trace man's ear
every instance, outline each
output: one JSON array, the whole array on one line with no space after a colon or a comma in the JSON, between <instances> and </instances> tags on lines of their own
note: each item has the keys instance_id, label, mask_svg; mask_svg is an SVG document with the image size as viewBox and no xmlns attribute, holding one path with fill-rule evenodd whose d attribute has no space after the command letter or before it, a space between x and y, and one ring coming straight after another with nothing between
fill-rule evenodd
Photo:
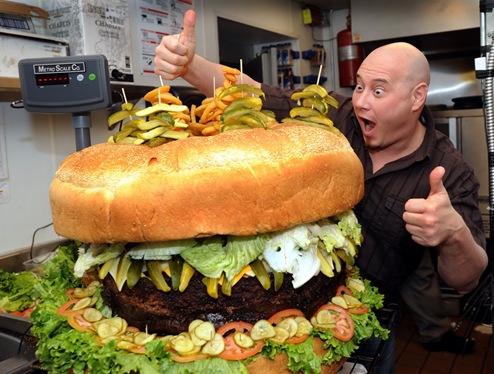
<instances>
[{"instance_id":1,"label":"man's ear","mask_svg":"<svg viewBox=\"0 0 494 374\"><path fill-rule=\"evenodd\" d=\"M413 97L413 110L417 110L422 107L425 103L427 98L428 90L428 85L423 82L416 85L412 93Z\"/></svg>"}]
</instances>

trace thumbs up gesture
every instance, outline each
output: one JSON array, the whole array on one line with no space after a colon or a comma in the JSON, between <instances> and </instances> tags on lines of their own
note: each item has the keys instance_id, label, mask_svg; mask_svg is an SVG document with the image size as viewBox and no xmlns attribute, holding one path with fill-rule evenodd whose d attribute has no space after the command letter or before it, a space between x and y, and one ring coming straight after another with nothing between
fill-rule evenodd
<instances>
[{"instance_id":1,"label":"thumbs up gesture","mask_svg":"<svg viewBox=\"0 0 494 374\"><path fill-rule=\"evenodd\" d=\"M154 72L166 80L172 80L182 76L186 73L191 62L195 54L195 31L196 15L193 10L188 10L184 15L184 27L182 33L173 35L164 36L156 49L154 61Z\"/></svg>"},{"instance_id":2,"label":"thumbs up gesture","mask_svg":"<svg viewBox=\"0 0 494 374\"><path fill-rule=\"evenodd\" d=\"M463 225L463 220L453 207L449 198L448 193L443 184L442 179L446 170L442 167L436 167L429 176L430 192L426 199L420 198L414 198L407 201L405 205L405 211L403 215L407 230L411 235L413 240L421 245L429 247L438 246L446 243L452 237L454 232Z\"/></svg>"}]
</instances>

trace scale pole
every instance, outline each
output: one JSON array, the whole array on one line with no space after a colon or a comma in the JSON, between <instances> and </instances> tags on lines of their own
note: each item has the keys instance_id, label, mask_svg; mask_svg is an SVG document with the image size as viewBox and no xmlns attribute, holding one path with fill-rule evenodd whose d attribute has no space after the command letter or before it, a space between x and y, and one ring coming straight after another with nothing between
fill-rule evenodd
<instances>
[{"instance_id":1,"label":"scale pole","mask_svg":"<svg viewBox=\"0 0 494 374\"><path fill-rule=\"evenodd\" d=\"M491 269L490 274L490 282L485 288L484 305L490 306L491 316L491 322L494 321L494 227L494 39L492 36L492 29L493 25L488 21L492 20L492 12L494 8L494 0L480 0L479 4L480 14L480 28L481 36L480 41L483 64L479 64L483 67L485 66L485 71L477 71L477 78L482 78L482 83L484 106L484 117L488 156L489 184L489 237L487 241L487 252ZM489 35L491 40L489 41Z\"/></svg>"},{"instance_id":2,"label":"scale pole","mask_svg":"<svg viewBox=\"0 0 494 374\"><path fill-rule=\"evenodd\" d=\"M90 132L91 124L91 118L89 112L85 112L81 113L73 113L72 117L72 121L75 132L76 146L76 150L79 151L90 146L91 144Z\"/></svg>"}]
</instances>

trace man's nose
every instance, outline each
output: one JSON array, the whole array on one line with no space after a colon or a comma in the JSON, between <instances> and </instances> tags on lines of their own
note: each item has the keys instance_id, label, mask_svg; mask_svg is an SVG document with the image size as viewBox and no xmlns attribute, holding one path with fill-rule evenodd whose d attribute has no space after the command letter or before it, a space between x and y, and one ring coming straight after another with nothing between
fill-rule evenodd
<instances>
[{"instance_id":1,"label":"man's nose","mask_svg":"<svg viewBox=\"0 0 494 374\"><path fill-rule=\"evenodd\" d=\"M368 94L364 91L358 92L354 91L352 101L355 109L365 109L369 107L369 105Z\"/></svg>"}]
</instances>

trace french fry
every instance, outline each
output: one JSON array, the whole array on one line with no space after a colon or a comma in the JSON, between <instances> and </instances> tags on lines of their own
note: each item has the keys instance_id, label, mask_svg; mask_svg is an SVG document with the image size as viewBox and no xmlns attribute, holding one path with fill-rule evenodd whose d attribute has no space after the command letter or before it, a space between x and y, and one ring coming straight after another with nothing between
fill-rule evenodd
<instances>
[{"instance_id":1,"label":"french fry","mask_svg":"<svg viewBox=\"0 0 494 374\"><path fill-rule=\"evenodd\" d=\"M194 135L198 136L202 136L202 131L210 125L201 124L196 122L193 123L191 122L188 127L188 128L192 133Z\"/></svg>"},{"instance_id":2,"label":"french fry","mask_svg":"<svg viewBox=\"0 0 494 374\"><path fill-rule=\"evenodd\" d=\"M158 103L158 95L162 95L169 92L170 88L170 86L161 86L157 88L151 91L150 91L144 95L144 100L145 100L151 103L155 102Z\"/></svg>"},{"instance_id":3,"label":"french fry","mask_svg":"<svg viewBox=\"0 0 494 374\"><path fill-rule=\"evenodd\" d=\"M204 111L201 116L200 123L207 123L209 114L216 106L215 101L213 100L207 105Z\"/></svg>"},{"instance_id":4,"label":"french fry","mask_svg":"<svg viewBox=\"0 0 494 374\"><path fill-rule=\"evenodd\" d=\"M215 135L219 133L218 129L213 125L210 125L208 126L202 130L202 135L205 136L210 136Z\"/></svg>"},{"instance_id":5,"label":"french fry","mask_svg":"<svg viewBox=\"0 0 494 374\"><path fill-rule=\"evenodd\" d=\"M224 102L228 105L235 100L244 96L243 95L242 93L236 93L238 94L229 95L222 98L223 103Z\"/></svg>"},{"instance_id":6,"label":"french fry","mask_svg":"<svg viewBox=\"0 0 494 374\"><path fill-rule=\"evenodd\" d=\"M190 111L190 115L191 123L195 123L196 121L196 110L197 106L194 104L192 104L191 107Z\"/></svg>"},{"instance_id":7,"label":"french fry","mask_svg":"<svg viewBox=\"0 0 494 374\"><path fill-rule=\"evenodd\" d=\"M218 115L222 116L221 115L223 112L224 111L216 107L211 111L209 112L207 117L206 118L204 123L208 123L214 121Z\"/></svg>"},{"instance_id":8,"label":"french fry","mask_svg":"<svg viewBox=\"0 0 494 374\"><path fill-rule=\"evenodd\" d=\"M223 65L221 67L222 71L226 74L240 75L241 72L238 69L230 67Z\"/></svg>"},{"instance_id":9,"label":"french fry","mask_svg":"<svg viewBox=\"0 0 494 374\"><path fill-rule=\"evenodd\" d=\"M225 103L221 100L216 97L215 98L215 102L216 106L222 110L224 110L228 105L229 104Z\"/></svg>"},{"instance_id":10,"label":"french fry","mask_svg":"<svg viewBox=\"0 0 494 374\"><path fill-rule=\"evenodd\" d=\"M171 104L182 105L182 101L180 99L168 92L161 94L161 103L166 103ZM158 99L156 96L156 101L152 103L154 105L158 103Z\"/></svg>"},{"instance_id":11,"label":"french fry","mask_svg":"<svg viewBox=\"0 0 494 374\"><path fill-rule=\"evenodd\" d=\"M175 112L177 113L173 113L173 115L172 115L174 119L183 120L185 124L186 123L189 123L191 120L191 116L185 113L179 112Z\"/></svg>"},{"instance_id":12,"label":"french fry","mask_svg":"<svg viewBox=\"0 0 494 374\"><path fill-rule=\"evenodd\" d=\"M231 82L236 82L236 76L232 74L225 74L225 79Z\"/></svg>"}]
</instances>

